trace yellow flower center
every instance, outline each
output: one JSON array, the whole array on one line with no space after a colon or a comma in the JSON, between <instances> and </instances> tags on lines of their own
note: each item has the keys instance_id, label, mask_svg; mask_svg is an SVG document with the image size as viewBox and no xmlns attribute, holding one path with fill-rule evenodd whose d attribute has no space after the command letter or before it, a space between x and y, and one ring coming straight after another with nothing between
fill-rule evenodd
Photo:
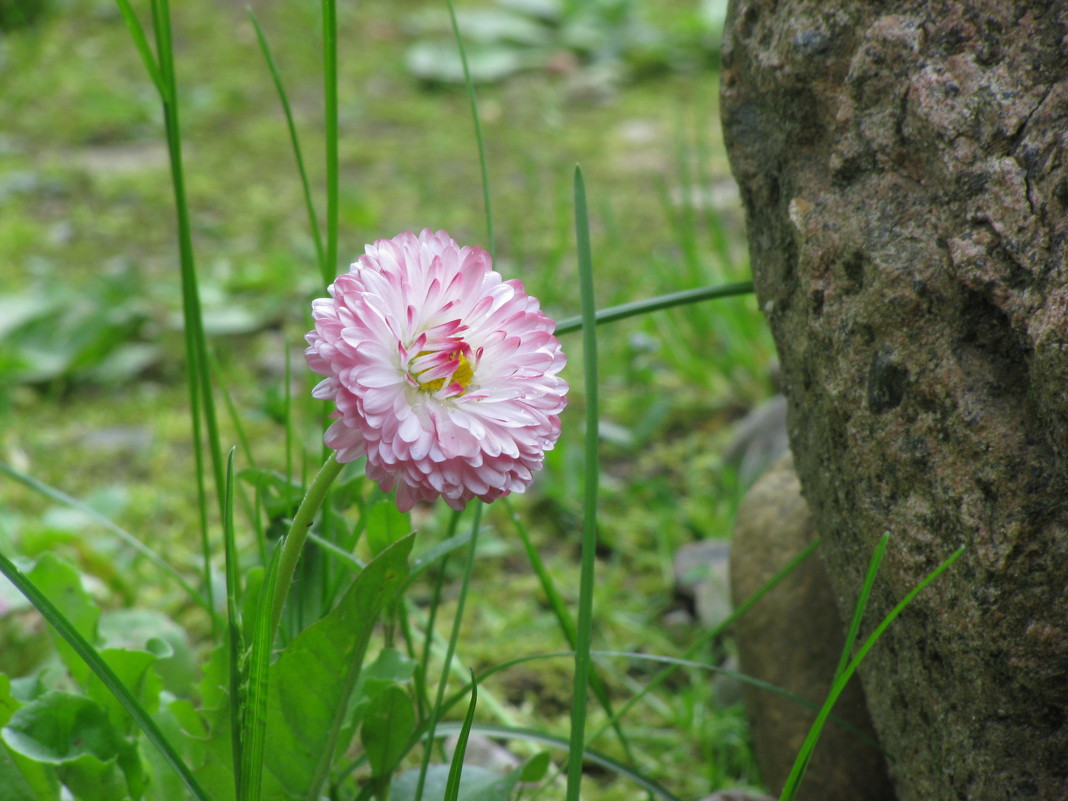
<instances>
[{"instance_id":1,"label":"yellow flower center","mask_svg":"<svg viewBox=\"0 0 1068 801\"><path fill-rule=\"evenodd\" d=\"M428 371L423 370L413 374L421 391L430 392L436 392L447 384L457 383L463 390L456 395L462 395L473 380L473 368L462 352L457 355L455 368L450 378L442 377L424 382L419 380L419 376ZM430 351L422 351L417 356L427 355Z\"/></svg>"}]
</instances>

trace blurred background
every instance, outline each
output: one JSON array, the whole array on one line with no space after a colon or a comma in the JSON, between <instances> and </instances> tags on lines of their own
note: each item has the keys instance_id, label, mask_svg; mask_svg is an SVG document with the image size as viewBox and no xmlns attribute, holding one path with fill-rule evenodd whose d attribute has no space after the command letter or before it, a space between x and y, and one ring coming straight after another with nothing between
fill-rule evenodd
<instances>
[{"instance_id":1,"label":"blurred background","mask_svg":"<svg viewBox=\"0 0 1068 801\"><path fill-rule=\"evenodd\" d=\"M496 226L495 243L487 242L476 139L445 3L366 0L339 3L340 272L373 240L424 227L447 229L459 242L494 249L500 273L520 278L556 319L579 314L571 187L575 164L582 164L589 196L598 307L610 306L683 289L749 279L740 202L723 151L717 110L719 42L726 3L721 0L479 0L456 3L479 98ZM0 462L89 504L162 552L174 564L195 571L198 544L173 195L159 102L116 4L107 0L0 0ZM325 295L284 116L244 2L172 3L186 179L205 320L226 395L254 445L260 465L282 470L288 362L294 403L304 410L297 462L307 472L320 461L321 409L304 399L315 382L301 356L312 298ZM597 638L602 649L673 654L707 624L678 592L676 555L685 545L728 537L739 485L725 458L736 422L773 391L771 341L751 295L676 309L603 327L601 331L603 474ZM716 697L707 673L678 680L634 721L656 776L683 798L754 779L737 697ZM202 627L142 563L97 524L15 481L0 476L0 549L29 556L54 548L82 566L108 605L161 607L195 635ZM560 639L510 527L500 514L489 519L462 656L483 668L520 653L559 650ZM569 592L576 592L583 396L579 340L565 335L573 393L561 440L536 486L516 504L550 568ZM317 208L325 211L321 27L318 4L259 0L253 4L289 93ZM494 689L519 719L534 714L566 733L570 665L559 661L505 673ZM654 666L622 667L615 681L629 693ZM603 797L632 797L635 790L606 775ZM11 645L34 634L8 622L0 634ZM148 2L134 6L148 26ZM224 443L238 437L227 423Z\"/></svg>"}]
</instances>

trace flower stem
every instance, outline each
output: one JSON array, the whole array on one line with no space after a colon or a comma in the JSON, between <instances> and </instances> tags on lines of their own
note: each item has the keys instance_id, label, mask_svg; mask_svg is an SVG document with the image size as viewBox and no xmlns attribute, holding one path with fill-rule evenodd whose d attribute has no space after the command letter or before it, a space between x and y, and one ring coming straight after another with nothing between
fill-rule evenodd
<instances>
[{"instance_id":1,"label":"flower stem","mask_svg":"<svg viewBox=\"0 0 1068 801\"><path fill-rule=\"evenodd\" d=\"M322 503L330 486L344 466L336 461L336 453L332 452L313 480L295 515L282 547L272 605L272 613L270 642L274 641L296 567L315 515Z\"/></svg>"}]
</instances>

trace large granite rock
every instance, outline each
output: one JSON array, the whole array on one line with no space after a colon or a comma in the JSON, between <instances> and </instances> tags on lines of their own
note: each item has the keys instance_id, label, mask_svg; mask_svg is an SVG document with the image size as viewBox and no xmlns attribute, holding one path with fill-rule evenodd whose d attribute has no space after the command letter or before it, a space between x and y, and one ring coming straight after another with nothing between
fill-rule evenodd
<instances>
[{"instance_id":1,"label":"large granite rock","mask_svg":"<svg viewBox=\"0 0 1068 801\"><path fill-rule=\"evenodd\" d=\"M824 540L824 559L840 611L852 608L872 549L884 530L892 535L870 608L876 620L962 543L967 553L899 617L861 668L872 715L903 801L1068 799L1068 125L1068 8L1063 0L882 0L732 0L722 54L722 112L727 147L746 209L755 285L778 346L791 443L808 503Z\"/></svg>"}]
</instances>

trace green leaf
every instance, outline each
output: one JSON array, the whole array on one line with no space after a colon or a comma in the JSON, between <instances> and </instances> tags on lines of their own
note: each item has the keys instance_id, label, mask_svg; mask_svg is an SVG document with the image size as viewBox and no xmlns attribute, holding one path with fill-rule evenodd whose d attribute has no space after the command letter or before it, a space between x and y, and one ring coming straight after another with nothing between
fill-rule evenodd
<instances>
[{"instance_id":1,"label":"green leaf","mask_svg":"<svg viewBox=\"0 0 1068 801\"><path fill-rule=\"evenodd\" d=\"M348 745L337 741L352 692L357 683L369 640L381 610L393 597L407 576L407 559L415 537L409 535L379 555L359 574L336 608L322 620L306 629L287 647L271 670L269 687L267 740L271 745L272 758L268 762L269 770L283 788L294 796L316 799L331 762L335 747Z\"/></svg>"},{"instance_id":2,"label":"green leaf","mask_svg":"<svg viewBox=\"0 0 1068 801\"><path fill-rule=\"evenodd\" d=\"M80 799L87 801L114 801L125 796L127 792L134 797L139 797L143 788L143 772L134 745L122 737L108 718L107 712L90 698L59 691L52 691L18 709L11 717L2 734L5 744L15 752L36 762L57 765L60 780Z\"/></svg>"},{"instance_id":3,"label":"green leaf","mask_svg":"<svg viewBox=\"0 0 1068 801\"><path fill-rule=\"evenodd\" d=\"M100 611L92 597L82 586L81 577L76 568L51 552L42 555L27 576L70 622L81 636L91 643L95 643L97 638L97 627ZM60 636L54 635L57 649L71 675L80 685L85 686L91 674L90 669L69 644Z\"/></svg>"},{"instance_id":4,"label":"green leaf","mask_svg":"<svg viewBox=\"0 0 1068 801\"><path fill-rule=\"evenodd\" d=\"M41 801L57 799L59 794L59 787L53 771L43 764L29 759L13 751L4 744L0 749L0 787L4 788L4 801ZM11 683L8 676L0 673L0 726L5 726L20 705L11 693Z\"/></svg>"},{"instance_id":5,"label":"green leaf","mask_svg":"<svg viewBox=\"0 0 1068 801\"><path fill-rule=\"evenodd\" d=\"M118 678L89 642L79 632L74 623L64 615L55 604L4 555L0 553L0 571L33 605L51 626L121 702L140 727L144 734L162 754L170 765L181 777L187 788L197 801L209 801L184 762L161 732L153 719ZM128 781L133 781L132 774L128 773Z\"/></svg>"},{"instance_id":6,"label":"green leaf","mask_svg":"<svg viewBox=\"0 0 1068 801\"><path fill-rule=\"evenodd\" d=\"M135 798L140 798L140 787L136 792L127 787L116 760L104 761L91 754L84 754L57 767L57 774L60 780L72 793L78 801L119 801L131 796Z\"/></svg>"},{"instance_id":7,"label":"green leaf","mask_svg":"<svg viewBox=\"0 0 1068 801\"><path fill-rule=\"evenodd\" d=\"M373 555L376 556L411 531L408 516L403 513L399 512L394 502L388 499L383 499L372 506L367 514L367 524L366 528L367 540Z\"/></svg>"},{"instance_id":8,"label":"green leaf","mask_svg":"<svg viewBox=\"0 0 1068 801\"><path fill-rule=\"evenodd\" d=\"M520 767L520 781L524 783L534 783L539 782L545 777L551 764L551 754L547 751L542 751L532 757Z\"/></svg>"},{"instance_id":9,"label":"green leaf","mask_svg":"<svg viewBox=\"0 0 1068 801\"><path fill-rule=\"evenodd\" d=\"M378 694L366 712L361 733L362 742L374 777L380 777L391 772L394 766L406 753L416 722L411 700L400 686L393 684Z\"/></svg>"}]
</instances>

